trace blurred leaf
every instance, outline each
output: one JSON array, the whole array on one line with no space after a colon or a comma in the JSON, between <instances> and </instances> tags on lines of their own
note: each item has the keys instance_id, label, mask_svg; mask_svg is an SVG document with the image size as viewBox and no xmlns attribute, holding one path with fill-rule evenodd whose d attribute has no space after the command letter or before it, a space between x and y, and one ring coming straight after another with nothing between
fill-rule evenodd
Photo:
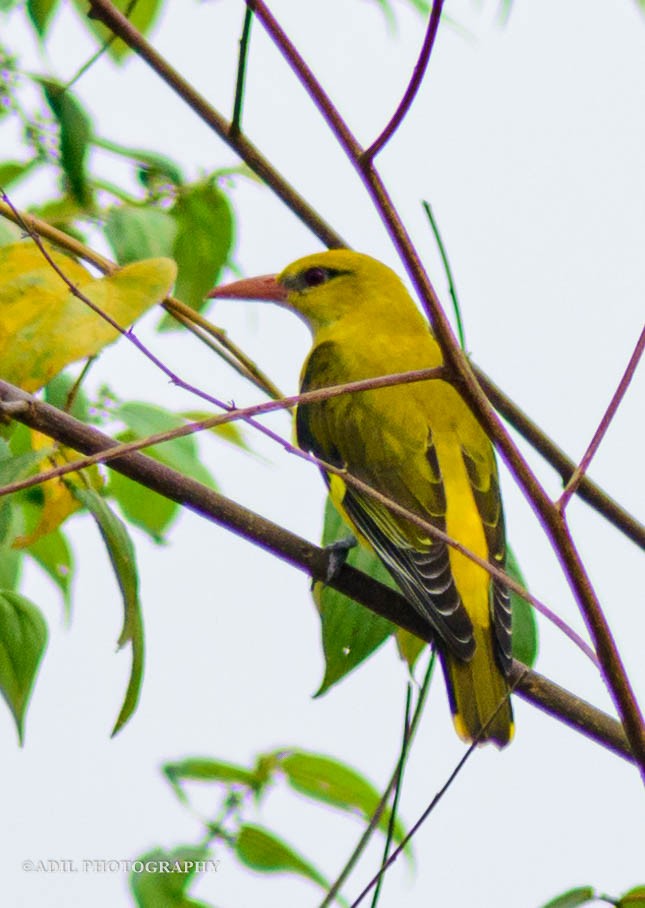
<instances>
[{"instance_id":1,"label":"blurred leaf","mask_svg":"<svg viewBox=\"0 0 645 908\"><path fill-rule=\"evenodd\" d=\"M122 265L143 259L161 256L172 257L177 228L174 218L167 212L155 207L141 207L124 205L110 209L105 226L105 233L118 262Z\"/></svg>"},{"instance_id":2,"label":"blurred leaf","mask_svg":"<svg viewBox=\"0 0 645 908\"><path fill-rule=\"evenodd\" d=\"M381 801L381 794L372 784L354 769L339 761L319 754L294 749L279 758L278 766L284 773L291 787L302 794L324 803L361 816L369 822ZM392 811L386 806L377 827L386 834ZM393 839L397 842L401 842L405 834L402 824L396 819L394 827Z\"/></svg>"},{"instance_id":3,"label":"blurred leaf","mask_svg":"<svg viewBox=\"0 0 645 908\"><path fill-rule=\"evenodd\" d=\"M318 870L290 846L267 829L256 825L246 824L240 828L237 839L235 849L237 856L241 862L252 869L262 873L292 873L313 881L326 890L331 886ZM337 897L342 904L347 905L345 901Z\"/></svg>"},{"instance_id":4,"label":"blurred leaf","mask_svg":"<svg viewBox=\"0 0 645 908\"><path fill-rule=\"evenodd\" d=\"M530 667L534 666L538 651L538 630L533 607L518 595L511 590L510 595L512 614L512 651L513 657ZM526 584L513 552L507 545L506 572L526 589Z\"/></svg>"},{"instance_id":5,"label":"blurred leaf","mask_svg":"<svg viewBox=\"0 0 645 908\"><path fill-rule=\"evenodd\" d=\"M177 236L174 248L174 258L179 269L175 289L175 296L191 307L199 310L204 306L206 293L214 286L221 271L228 259L233 245L233 216L227 196L210 180L182 189L170 213L174 217L177 227ZM177 323L167 316L163 321L164 328L177 327Z\"/></svg>"},{"instance_id":6,"label":"blurred leaf","mask_svg":"<svg viewBox=\"0 0 645 908\"><path fill-rule=\"evenodd\" d=\"M616 904L616 908L643 908L645 905L645 886L637 886L624 893Z\"/></svg>"},{"instance_id":7,"label":"blurred leaf","mask_svg":"<svg viewBox=\"0 0 645 908\"><path fill-rule=\"evenodd\" d=\"M69 396L76 383L76 379L67 373L58 373L44 388L44 398L47 403L70 414L80 421L87 422L90 418L90 404L81 387L76 390L71 409L67 409Z\"/></svg>"},{"instance_id":8,"label":"blurred leaf","mask_svg":"<svg viewBox=\"0 0 645 908\"><path fill-rule=\"evenodd\" d=\"M59 124L60 132L60 161L67 180L71 195L85 210L92 207L92 193L86 171L86 159L93 130L90 118L80 103L70 90L55 81L42 79L41 81L47 103Z\"/></svg>"},{"instance_id":9,"label":"blurred leaf","mask_svg":"<svg viewBox=\"0 0 645 908\"><path fill-rule=\"evenodd\" d=\"M115 7L121 12L128 15L129 20L135 28L145 36L150 30L162 6L162 0L138 0L134 3L130 0L113 0ZM87 0L74 0L73 4L77 10L85 26L90 30L101 45L105 44L113 35L110 29L105 26L96 19L87 17ZM109 44L108 53L114 61L121 62L125 56L131 53L130 49L121 39L115 39Z\"/></svg>"},{"instance_id":10,"label":"blurred leaf","mask_svg":"<svg viewBox=\"0 0 645 908\"><path fill-rule=\"evenodd\" d=\"M14 498L0 498L0 589L9 590L15 590L19 583L23 558L22 553L12 548L11 544L16 535L22 531L24 523L22 519L22 509ZM7 443L2 442L3 453Z\"/></svg>"},{"instance_id":11,"label":"blurred leaf","mask_svg":"<svg viewBox=\"0 0 645 908\"><path fill-rule=\"evenodd\" d=\"M52 16L58 4L59 0L27 0L27 11L30 19L40 39L44 39L48 30Z\"/></svg>"},{"instance_id":12,"label":"blurred leaf","mask_svg":"<svg viewBox=\"0 0 645 908\"><path fill-rule=\"evenodd\" d=\"M19 241L22 236L22 232L19 227L7 219L0 217L0 246L4 246L13 244Z\"/></svg>"},{"instance_id":13,"label":"blurred leaf","mask_svg":"<svg viewBox=\"0 0 645 908\"><path fill-rule=\"evenodd\" d=\"M29 173L32 168L38 163L37 159L33 159L27 162L11 161L6 161L0 164L0 188L6 190ZM17 227L18 233L17 240L20 235L20 231Z\"/></svg>"},{"instance_id":14,"label":"blurred leaf","mask_svg":"<svg viewBox=\"0 0 645 908\"><path fill-rule=\"evenodd\" d=\"M68 616L71 611L71 583L73 575L73 554L66 537L61 530L57 529L47 535L40 538L29 547L27 554L35 560L46 572L62 593L65 611Z\"/></svg>"},{"instance_id":15,"label":"blurred leaf","mask_svg":"<svg viewBox=\"0 0 645 908\"><path fill-rule=\"evenodd\" d=\"M399 653L401 657L407 664L410 671L412 671L419 656L427 645L425 641L413 634L401 628L397 628L395 632L395 637Z\"/></svg>"},{"instance_id":16,"label":"blurred leaf","mask_svg":"<svg viewBox=\"0 0 645 908\"><path fill-rule=\"evenodd\" d=\"M127 519L147 532L155 542L162 542L166 531L175 517L181 512L179 506L174 502L111 470L109 493L114 496ZM184 418L155 405L141 402L130 402L113 409L113 415L128 426L129 431L118 433L118 440L124 442L145 438L151 435L176 429L186 424ZM196 439L192 435L144 448L143 453L213 488L217 485L200 460Z\"/></svg>"},{"instance_id":17,"label":"blurred leaf","mask_svg":"<svg viewBox=\"0 0 645 908\"><path fill-rule=\"evenodd\" d=\"M108 494L114 498L123 514L129 522L146 532L155 543L160 544L165 541L165 534L180 511L179 505L173 501L115 471L110 471ZM125 442L135 439L134 433L120 433L117 440Z\"/></svg>"},{"instance_id":18,"label":"blurred leaf","mask_svg":"<svg viewBox=\"0 0 645 908\"><path fill-rule=\"evenodd\" d=\"M133 862L134 866L129 878L129 883L138 908L211 908L206 903L189 898L186 892L196 873L206 870L216 870L219 862L211 859L209 850L204 846L180 846L170 851L156 849L143 855Z\"/></svg>"},{"instance_id":19,"label":"blurred leaf","mask_svg":"<svg viewBox=\"0 0 645 908\"><path fill-rule=\"evenodd\" d=\"M119 337L119 332L81 300L77 299L32 242L21 242L0 248L0 373L3 378L30 391L37 390L49 381L68 364L95 354ZM108 277L95 279L78 263L48 247L49 254L69 280L98 307L125 329L147 309L156 304L169 293L175 274L175 264L167 259L154 259L126 266Z\"/></svg>"},{"instance_id":20,"label":"blurred leaf","mask_svg":"<svg viewBox=\"0 0 645 908\"><path fill-rule=\"evenodd\" d=\"M262 785L263 781L257 774L241 766L221 761L203 758L189 758L177 763L164 764L163 771L179 798L183 801L187 800L181 783L187 781L217 782L227 784L238 784L257 792Z\"/></svg>"},{"instance_id":21,"label":"blurred leaf","mask_svg":"<svg viewBox=\"0 0 645 908\"><path fill-rule=\"evenodd\" d=\"M325 658L325 674L321 685L315 696L321 695L355 668L393 633L395 626L332 588L318 582L313 586L313 596L321 616L323 649ZM393 580L376 555L357 544L348 554L347 563L392 588L397 589ZM348 537L349 530L336 510L330 498L326 502L323 535L323 546Z\"/></svg>"},{"instance_id":22,"label":"blurred leaf","mask_svg":"<svg viewBox=\"0 0 645 908\"><path fill-rule=\"evenodd\" d=\"M47 641L47 626L39 609L29 600L14 591L0 591L0 691L7 702L14 717L20 742L23 743L24 720L29 699L40 661L43 655Z\"/></svg>"},{"instance_id":23,"label":"blurred leaf","mask_svg":"<svg viewBox=\"0 0 645 908\"><path fill-rule=\"evenodd\" d=\"M138 593L138 578L134 548L124 524L110 509L104 500L92 489L77 487L72 490L76 497L88 510L95 520L105 543L123 599L124 613L124 622L117 646L121 648L130 642L132 646L132 665L128 686L122 707L111 735L117 734L130 718L136 707L139 697L143 673L144 655L144 640L142 618Z\"/></svg>"},{"instance_id":24,"label":"blurred leaf","mask_svg":"<svg viewBox=\"0 0 645 908\"><path fill-rule=\"evenodd\" d=\"M181 416L153 404L133 401L120 405L114 412L114 416L124 422L136 438L145 438L151 435L172 430L186 425L186 420ZM168 466L210 487L215 487L215 483L208 471L199 460L197 442L194 435L187 435L145 449L144 453L154 457Z\"/></svg>"},{"instance_id":25,"label":"blurred leaf","mask_svg":"<svg viewBox=\"0 0 645 908\"><path fill-rule=\"evenodd\" d=\"M236 422L230 422L215 426L210 429L206 430L220 437L227 442L236 446L248 453L252 451L241 430ZM183 418L189 422L199 422L209 418L214 414L211 412L190 410L182 412Z\"/></svg>"},{"instance_id":26,"label":"blurred leaf","mask_svg":"<svg viewBox=\"0 0 645 908\"><path fill-rule=\"evenodd\" d=\"M80 508L80 504L72 493L73 486L79 483L85 484L90 483L95 488L101 488L102 480L98 467L94 465L84 471L82 478L77 472L68 474L61 478L54 478L40 484L40 489L42 496L42 506L39 511L39 518L36 526L32 527L28 533L16 538L13 543L14 548L27 548L39 539L57 529L66 519ZM43 471L78 459L80 453L63 446L56 446L52 454L51 448L52 440L36 430L31 430L33 451L41 454L40 466Z\"/></svg>"},{"instance_id":27,"label":"blurred leaf","mask_svg":"<svg viewBox=\"0 0 645 908\"><path fill-rule=\"evenodd\" d=\"M572 889L556 897L552 900L541 907L543 908L577 908L595 899L595 892L592 887L586 886Z\"/></svg>"}]
</instances>

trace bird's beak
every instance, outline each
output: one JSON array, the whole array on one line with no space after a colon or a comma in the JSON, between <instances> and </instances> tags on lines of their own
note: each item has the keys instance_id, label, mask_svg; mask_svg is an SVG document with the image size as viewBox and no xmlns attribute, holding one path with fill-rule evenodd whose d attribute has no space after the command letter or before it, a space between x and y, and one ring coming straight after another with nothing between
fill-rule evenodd
<instances>
[{"instance_id":1,"label":"bird's beak","mask_svg":"<svg viewBox=\"0 0 645 908\"><path fill-rule=\"evenodd\" d=\"M257 300L275 302L287 302L287 289L278 282L276 275L265 275L259 277L244 279L225 285L216 287L208 293L208 298Z\"/></svg>"}]
</instances>

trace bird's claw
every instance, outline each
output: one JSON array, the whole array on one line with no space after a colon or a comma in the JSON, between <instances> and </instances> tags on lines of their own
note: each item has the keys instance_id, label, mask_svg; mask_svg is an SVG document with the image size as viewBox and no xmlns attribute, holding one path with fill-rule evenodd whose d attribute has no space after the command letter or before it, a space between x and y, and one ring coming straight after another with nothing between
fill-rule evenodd
<instances>
[{"instance_id":1,"label":"bird's claw","mask_svg":"<svg viewBox=\"0 0 645 908\"><path fill-rule=\"evenodd\" d=\"M328 554L327 569L326 568L325 582L330 583L336 576L345 563L348 557L349 551L357 545L357 540L352 534L347 537L336 541L324 547Z\"/></svg>"}]
</instances>

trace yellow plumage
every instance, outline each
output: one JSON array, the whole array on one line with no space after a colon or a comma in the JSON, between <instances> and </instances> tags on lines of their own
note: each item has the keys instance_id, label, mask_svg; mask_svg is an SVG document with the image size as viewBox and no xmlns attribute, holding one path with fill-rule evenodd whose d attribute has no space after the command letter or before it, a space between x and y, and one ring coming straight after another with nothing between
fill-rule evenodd
<instances>
[{"instance_id":1,"label":"yellow plumage","mask_svg":"<svg viewBox=\"0 0 645 908\"><path fill-rule=\"evenodd\" d=\"M504 525L494 453L489 440L457 390L445 380L436 380L354 393L297 408L296 427L299 445L327 462L343 468L415 514L443 530L481 558L505 566ZM427 620L434 632L441 655L457 732L469 741L494 717L480 738L504 746L512 736L513 725L506 676L510 663L510 613L507 590L472 560L430 537L415 525L331 475L330 490L336 504L362 540L373 546L412 606ZM395 273L378 261L351 251L337 250L306 257L287 267L277 278L252 279L218 290L215 294L270 299L297 312L313 330L313 345L301 372L302 391L393 373L442 365L441 352L425 321Z\"/></svg>"}]
</instances>

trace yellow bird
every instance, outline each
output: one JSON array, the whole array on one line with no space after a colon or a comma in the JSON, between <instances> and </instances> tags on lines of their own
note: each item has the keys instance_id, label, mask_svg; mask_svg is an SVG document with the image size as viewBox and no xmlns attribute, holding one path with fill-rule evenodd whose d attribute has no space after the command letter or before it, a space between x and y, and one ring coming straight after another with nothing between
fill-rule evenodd
<instances>
[{"instance_id":1,"label":"yellow bird","mask_svg":"<svg viewBox=\"0 0 645 908\"><path fill-rule=\"evenodd\" d=\"M490 441L458 391L446 380L434 380L355 393L297 407L296 421L298 445L328 463L340 467L440 529L480 557L504 568L506 552L504 522L495 457ZM416 525L331 474L326 476L333 500L361 541L373 547L409 602L431 626L440 652L457 733L465 740L491 740L501 747L509 743L514 730L507 678L511 662L511 615L507 588L469 558L429 536ZM443 357L434 336L397 275L377 260L349 250L335 250L301 258L278 275L247 279L213 290L209 296L273 301L297 313L313 332L313 345L301 372L301 392L394 373L441 366Z\"/></svg>"}]
</instances>

